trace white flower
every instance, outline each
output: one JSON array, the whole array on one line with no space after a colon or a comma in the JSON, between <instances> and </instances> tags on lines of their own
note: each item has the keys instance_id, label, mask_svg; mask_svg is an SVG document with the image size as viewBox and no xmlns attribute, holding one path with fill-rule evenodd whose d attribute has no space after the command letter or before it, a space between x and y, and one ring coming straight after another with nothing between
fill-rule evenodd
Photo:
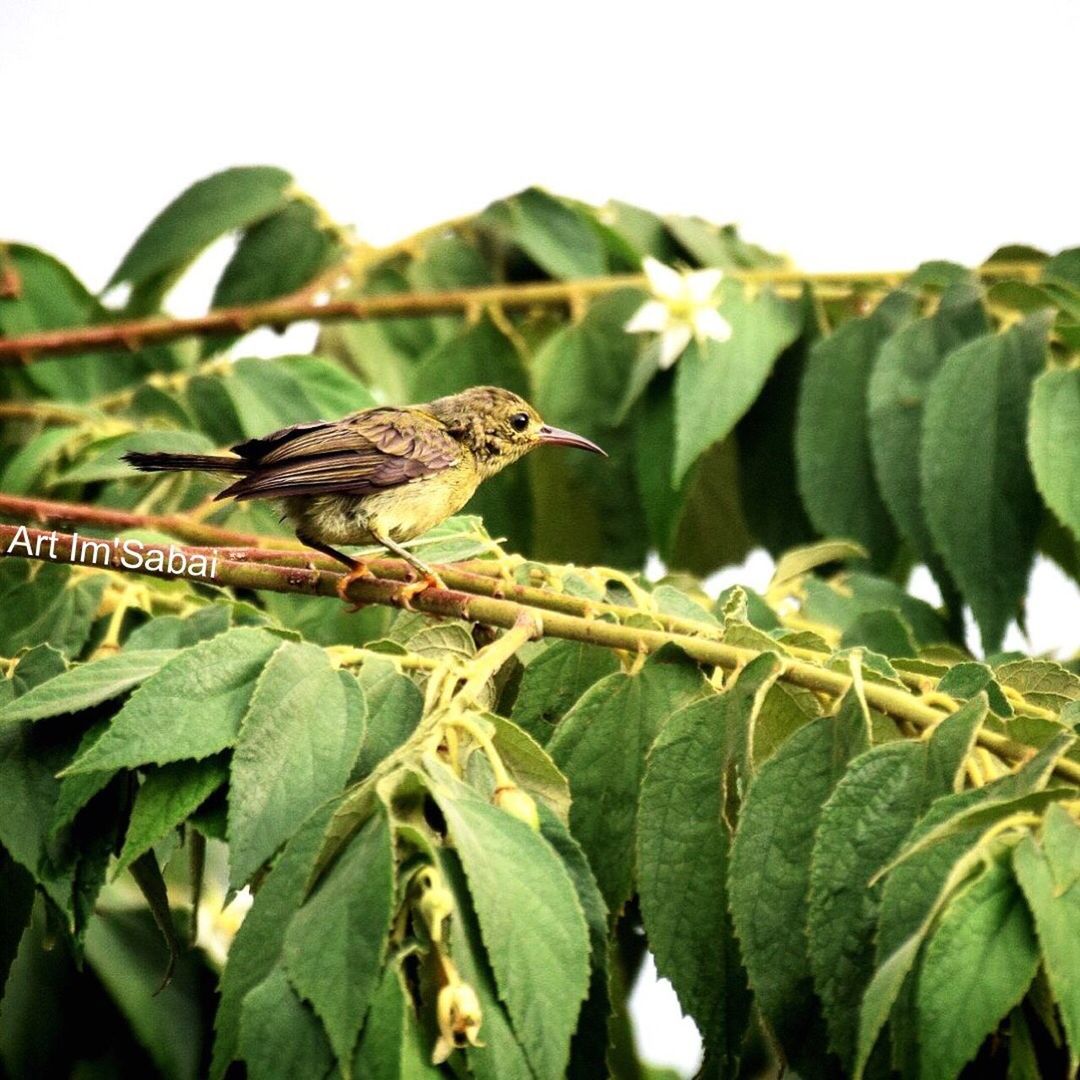
<instances>
[{"instance_id":1,"label":"white flower","mask_svg":"<svg viewBox=\"0 0 1080 1080\"><path fill-rule=\"evenodd\" d=\"M721 342L728 340L732 333L731 325L717 310L716 292L723 277L723 270L713 268L693 271L680 272L646 255L642 263L653 297L638 309L623 329L630 333L659 333L661 337L659 365L661 369L669 369L693 339L700 341L710 339Z\"/></svg>"}]
</instances>

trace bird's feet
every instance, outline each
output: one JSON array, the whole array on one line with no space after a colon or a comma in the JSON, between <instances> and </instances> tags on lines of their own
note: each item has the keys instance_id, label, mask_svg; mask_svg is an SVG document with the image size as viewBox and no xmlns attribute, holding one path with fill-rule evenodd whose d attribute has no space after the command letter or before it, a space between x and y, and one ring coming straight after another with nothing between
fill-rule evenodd
<instances>
[{"instance_id":1,"label":"bird's feet","mask_svg":"<svg viewBox=\"0 0 1080 1080\"><path fill-rule=\"evenodd\" d=\"M410 611L415 610L411 602L414 597L430 588L436 588L444 590L448 587L435 572L430 570L422 571L417 579L402 586L398 593L403 607Z\"/></svg>"},{"instance_id":2,"label":"bird's feet","mask_svg":"<svg viewBox=\"0 0 1080 1080\"><path fill-rule=\"evenodd\" d=\"M343 601L351 605L348 613L355 613L362 609L365 605L352 599L348 594L353 583L359 580L375 579L376 577L364 562L358 560L349 571L340 577L337 583L337 593Z\"/></svg>"}]
</instances>

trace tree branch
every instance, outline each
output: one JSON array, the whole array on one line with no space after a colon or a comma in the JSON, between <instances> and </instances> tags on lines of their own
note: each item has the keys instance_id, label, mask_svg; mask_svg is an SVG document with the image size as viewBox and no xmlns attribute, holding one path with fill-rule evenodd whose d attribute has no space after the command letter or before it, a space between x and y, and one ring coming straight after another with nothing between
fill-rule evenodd
<instances>
[{"instance_id":1,"label":"tree branch","mask_svg":"<svg viewBox=\"0 0 1080 1080\"><path fill-rule=\"evenodd\" d=\"M761 652L708 638L668 631L627 626L548 609L542 613L543 635L634 653L650 654L672 643L698 662L729 671L740 670ZM336 597L340 574L315 569L231 560L219 556L212 583L237 588ZM411 605L425 614L480 623L494 628L509 629L536 610L537 605L489 596L470 595L459 590L431 588L414 597ZM24 528L33 550L29 556L16 541L20 539L19 527L0 524L0 553L56 563L80 565L102 570L93 553L77 548L73 535ZM864 687L869 706L921 731L936 726L947 713L896 687L869 682ZM781 680L834 697L842 696L852 685L850 677L798 659L780 655ZM347 596L356 603L403 607L409 603L400 581L385 579L362 579L352 582ZM985 729L977 736L980 744L1004 759L1019 762L1028 759L1035 751ZM143 565L128 571L166 579L181 577L198 582L206 580L203 576L150 569ZM1063 760L1056 767L1057 774L1070 783L1080 784L1080 763ZM167 556L170 548L149 544L142 547L144 556L154 550ZM173 548L189 556L196 553L189 549Z\"/></svg>"},{"instance_id":2,"label":"tree branch","mask_svg":"<svg viewBox=\"0 0 1080 1080\"><path fill-rule=\"evenodd\" d=\"M593 297L627 287L646 288L645 275L633 274L575 280L503 285L425 293L404 293L320 302L302 297L220 309L203 316L187 318L154 317L75 328L46 331L0 340L0 366L24 365L42 357L126 349L134 352L147 346L188 337L219 333L242 334L261 326L283 327L296 322L404 318L479 312L488 307L512 309L579 304ZM820 295L847 295L859 285L895 285L909 275L909 271L829 272L815 274L786 269L773 270L728 270L730 278L749 284L770 285L782 294L798 294L806 284L814 284ZM975 271L985 280L1008 278L1033 279L1038 273L1038 263L991 263Z\"/></svg>"}]
</instances>

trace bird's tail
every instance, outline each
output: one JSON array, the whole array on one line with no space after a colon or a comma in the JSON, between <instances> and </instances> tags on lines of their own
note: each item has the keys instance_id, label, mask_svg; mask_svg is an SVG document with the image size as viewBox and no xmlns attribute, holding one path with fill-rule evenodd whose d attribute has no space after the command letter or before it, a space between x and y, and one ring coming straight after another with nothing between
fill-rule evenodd
<instances>
[{"instance_id":1,"label":"bird's tail","mask_svg":"<svg viewBox=\"0 0 1080 1080\"><path fill-rule=\"evenodd\" d=\"M160 452L147 453L129 452L123 455L123 459L137 469L144 472L200 471L221 472L237 474L246 474L254 471L255 465L236 457Z\"/></svg>"}]
</instances>

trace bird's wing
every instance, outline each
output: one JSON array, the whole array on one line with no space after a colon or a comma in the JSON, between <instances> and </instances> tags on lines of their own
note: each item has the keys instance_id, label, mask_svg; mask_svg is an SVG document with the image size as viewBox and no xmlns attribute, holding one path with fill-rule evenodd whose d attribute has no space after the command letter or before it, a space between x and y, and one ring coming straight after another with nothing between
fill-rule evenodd
<instances>
[{"instance_id":1,"label":"bird's wing","mask_svg":"<svg viewBox=\"0 0 1080 1080\"><path fill-rule=\"evenodd\" d=\"M361 412L340 421L297 425L233 447L234 452L257 466L256 470L221 492L218 498L232 497L241 499L341 492L360 496L432 475L456 463L462 448L435 418L419 410L379 408Z\"/></svg>"}]
</instances>

